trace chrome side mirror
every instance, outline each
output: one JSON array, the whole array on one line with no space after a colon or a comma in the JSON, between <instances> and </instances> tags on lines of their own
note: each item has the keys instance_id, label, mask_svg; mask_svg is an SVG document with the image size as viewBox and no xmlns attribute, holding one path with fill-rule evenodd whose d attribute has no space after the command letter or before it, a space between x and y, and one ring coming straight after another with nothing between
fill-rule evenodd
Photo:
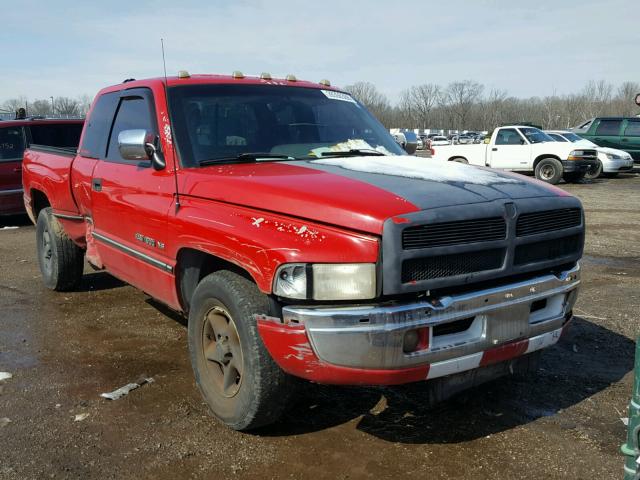
<instances>
[{"instance_id":1,"label":"chrome side mirror","mask_svg":"<svg viewBox=\"0 0 640 480\"><path fill-rule=\"evenodd\" d=\"M159 170L166 168L166 163L158 148L159 139L157 135L142 129L133 129L131 130L123 130L118 135L118 147L121 157L126 160L151 160L153 168Z\"/></svg>"}]
</instances>

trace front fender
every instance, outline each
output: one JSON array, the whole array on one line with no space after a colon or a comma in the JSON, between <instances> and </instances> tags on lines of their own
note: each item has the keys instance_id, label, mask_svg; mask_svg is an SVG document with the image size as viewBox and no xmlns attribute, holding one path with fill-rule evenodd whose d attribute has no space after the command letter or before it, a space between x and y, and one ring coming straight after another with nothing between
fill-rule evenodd
<instances>
[{"instance_id":1,"label":"front fender","mask_svg":"<svg viewBox=\"0 0 640 480\"><path fill-rule=\"evenodd\" d=\"M379 239L374 236L267 212L198 198L181 196L181 208L169 217L169 236L173 237L166 245L168 254L175 258L181 248L190 248L204 252L232 263L248 272L263 293L271 293L274 274L279 266L285 263L330 263L377 262L379 255Z\"/></svg>"}]
</instances>

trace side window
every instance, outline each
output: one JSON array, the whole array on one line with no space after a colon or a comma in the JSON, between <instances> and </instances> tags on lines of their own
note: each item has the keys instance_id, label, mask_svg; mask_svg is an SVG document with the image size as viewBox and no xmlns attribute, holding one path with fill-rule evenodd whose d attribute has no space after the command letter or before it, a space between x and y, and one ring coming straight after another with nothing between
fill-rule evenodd
<instances>
[{"instance_id":1,"label":"side window","mask_svg":"<svg viewBox=\"0 0 640 480\"><path fill-rule=\"evenodd\" d=\"M495 145L521 145L521 137L515 129L510 129L506 128L508 129L503 129L499 130L497 135Z\"/></svg>"},{"instance_id":2,"label":"side window","mask_svg":"<svg viewBox=\"0 0 640 480\"><path fill-rule=\"evenodd\" d=\"M552 133L548 133L548 135L556 141L561 142L568 142L568 140L561 136L562 135Z\"/></svg>"},{"instance_id":3,"label":"side window","mask_svg":"<svg viewBox=\"0 0 640 480\"><path fill-rule=\"evenodd\" d=\"M615 136L619 135L620 128L622 121L620 120L614 120L602 119L599 124L595 131L595 135L610 136Z\"/></svg>"},{"instance_id":4,"label":"side window","mask_svg":"<svg viewBox=\"0 0 640 480\"><path fill-rule=\"evenodd\" d=\"M38 145L43 145L62 148L77 148L82 130L82 124L43 124L41 125L30 125L29 127L31 138L30 143Z\"/></svg>"},{"instance_id":5,"label":"side window","mask_svg":"<svg viewBox=\"0 0 640 480\"><path fill-rule=\"evenodd\" d=\"M23 132L21 127L8 127L4 128L0 128L0 161L21 159L24 151L24 139Z\"/></svg>"},{"instance_id":6,"label":"side window","mask_svg":"<svg viewBox=\"0 0 640 480\"><path fill-rule=\"evenodd\" d=\"M79 150L79 154L85 157L100 159L105 157L109 132L118 103L119 97L119 92L102 94L96 101L86 122L82 144Z\"/></svg>"},{"instance_id":7,"label":"side window","mask_svg":"<svg viewBox=\"0 0 640 480\"><path fill-rule=\"evenodd\" d=\"M109 142L106 159L110 160L114 160L118 161L123 160L118 149L118 134L124 130L141 129L149 131L154 131L151 114L147 100L141 97L123 97L120 102L113 125Z\"/></svg>"},{"instance_id":8,"label":"side window","mask_svg":"<svg viewBox=\"0 0 640 480\"><path fill-rule=\"evenodd\" d=\"M628 122L624 132L624 136L640 136L640 120L628 120Z\"/></svg>"}]
</instances>

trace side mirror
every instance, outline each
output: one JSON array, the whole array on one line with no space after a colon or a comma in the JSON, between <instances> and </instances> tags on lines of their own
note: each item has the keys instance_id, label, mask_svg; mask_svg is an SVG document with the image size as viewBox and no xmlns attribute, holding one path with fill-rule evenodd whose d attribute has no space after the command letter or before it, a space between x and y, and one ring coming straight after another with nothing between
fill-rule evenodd
<instances>
[{"instance_id":1,"label":"side mirror","mask_svg":"<svg viewBox=\"0 0 640 480\"><path fill-rule=\"evenodd\" d=\"M135 129L133 130L123 130L118 135L118 146L121 157L126 160L151 160L153 168L160 171L166 167L166 163L159 149L159 139L157 135L142 129Z\"/></svg>"}]
</instances>

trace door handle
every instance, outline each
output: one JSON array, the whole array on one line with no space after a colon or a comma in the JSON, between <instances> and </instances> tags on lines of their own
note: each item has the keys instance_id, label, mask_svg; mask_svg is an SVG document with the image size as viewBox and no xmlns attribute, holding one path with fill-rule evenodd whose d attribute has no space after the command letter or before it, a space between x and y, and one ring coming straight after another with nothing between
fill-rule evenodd
<instances>
[{"instance_id":1,"label":"door handle","mask_svg":"<svg viewBox=\"0 0 640 480\"><path fill-rule=\"evenodd\" d=\"M492 147L492 151L498 151L498 148L494 147L493 149Z\"/></svg>"},{"instance_id":2,"label":"door handle","mask_svg":"<svg viewBox=\"0 0 640 480\"><path fill-rule=\"evenodd\" d=\"M92 189L95 191L100 192L102 188L102 179L98 178L93 178L92 181Z\"/></svg>"},{"instance_id":3,"label":"door handle","mask_svg":"<svg viewBox=\"0 0 640 480\"><path fill-rule=\"evenodd\" d=\"M21 167L17 167L13 169L13 171L14 173L18 173L22 171L22 168Z\"/></svg>"}]
</instances>

